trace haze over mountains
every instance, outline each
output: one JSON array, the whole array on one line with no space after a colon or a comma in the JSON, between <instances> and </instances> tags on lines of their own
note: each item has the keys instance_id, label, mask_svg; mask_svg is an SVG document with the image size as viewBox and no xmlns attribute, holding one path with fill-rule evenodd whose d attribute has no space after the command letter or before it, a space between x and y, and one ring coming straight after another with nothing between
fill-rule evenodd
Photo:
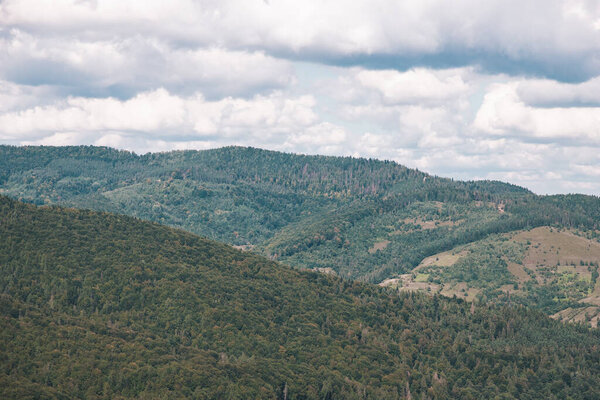
<instances>
[{"instance_id":1,"label":"haze over mountains","mask_svg":"<svg viewBox=\"0 0 600 400\"><path fill-rule=\"evenodd\" d=\"M297 268L314 269L347 278L379 283L405 290L420 290L488 302L523 304L569 320L588 321L595 325L600 311L599 252L600 198L581 195L538 196L523 188L496 181L461 182L429 175L392 162L344 157L305 156L249 148L231 147L205 151L183 151L142 155L100 147L21 147L1 146L0 151L0 193L35 204L54 204L121 213L177 227L263 255Z\"/></svg>"}]
</instances>

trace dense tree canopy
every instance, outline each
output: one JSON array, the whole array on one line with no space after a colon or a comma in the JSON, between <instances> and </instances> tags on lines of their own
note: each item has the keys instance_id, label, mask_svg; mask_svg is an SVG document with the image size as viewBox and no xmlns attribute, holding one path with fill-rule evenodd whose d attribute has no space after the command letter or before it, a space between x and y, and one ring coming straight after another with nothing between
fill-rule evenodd
<instances>
[{"instance_id":1,"label":"dense tree canopy","mask_svg":"<svg viewBox=\"0 0 600 400\"><path fill-rule=\"evenodd\" d=\"M308 268L329 268L344 277L377 282L395 274L410 271L426 256L484 238L491 234L544 225L597 229L600 222L600 199L590 196L537 196L520 187L493 181L462 182L432 176L391 162L347 157L304 156L249 148L232 147L203 151L182 151L141 155L102 147L22 147L0 146L0 192L15 198L37 204L56 204L121 213L176 227L233 245L239 245L294 266ZM369 250L379 242L389 242L386 247L374 252Z\"/></svg>"},{"instance_id":2,"label":"dense tree canopy","mask_svg":"<svg viewBox=\"0 0 600 400\"><path fill-rule=\"evenodd\" d=\"M581 326L564 325L523 307L499 307L466 304L463 300L403 293L308 271L297 271L257 256L185 232L129 217L80 210L28 205L0 196L0 398L256 398L323 399L448 398L593 399L600 397L600 333Z\"/></svg>"}]
</instances>

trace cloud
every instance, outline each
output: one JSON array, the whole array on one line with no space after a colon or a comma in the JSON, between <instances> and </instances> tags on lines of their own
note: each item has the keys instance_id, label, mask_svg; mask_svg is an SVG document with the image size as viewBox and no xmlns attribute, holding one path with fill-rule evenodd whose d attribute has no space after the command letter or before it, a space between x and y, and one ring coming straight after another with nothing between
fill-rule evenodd
<instances>
[{"instance_id":1,"label":"cloud","mask_svg":"<svg viewBox=\"0 0 600 400\"><path fill-rule=\"evenodd\" d=\"M175 141L141 135L129 132L113 131L109 132L61 132L50 135L37 140L23 140L18 144L27 145L36 145L57 146L76 145L85 144L110 147L130 150L142 154L150 152L158 152L174 150L192 149L201 150L218 147L220 143L209 140L183 140Z\"/></svg>"},{"instance_id":2,"label":"cloud","mask_svg":"<svg viewBox=\"0 0 600 400\"><path fill-rule=\"evenodd\" d=\"M390 141L384 146L403 147L434 148L461 142L459 135L464 126L465 111L469 106L469 97L474 93L474 82L480 79L470 68L442 70L423 69L419 68L402 72L390 70L367 70L360 68L354 68L344 72L330 87L325 89L335 94L331 96L339 102L338 112L340 117L352 123L363 123L367 121L372 125L365 128L371 136L384 132Z\"/></svg>"},{"instance_id":3,"label":"cloud","mask_svg":"<svg viewBox=\"0 0 600 400\"><path fill-rule=\"evenodd\" d=\"M600 143L595 137L599 125L595 119L599 108L590 106L590 100L594 99L596 79L577 84L567 84L550 80L518 78L502 75L490 75L468 68L440 70L414 69L406 71L368 70L359 67L337 71L340 76L331 81L329 85L322 84L323 92L330 92L337 105L328 107L349 131L349 140L345 145L354 155L392 159L406 165L440 175L466 179L499 179L526 186L539 193L565 192L577 190L589 193L600 193L594 166L600 165ZM551 107L547 104L560 104Z\"/></svg>"},{"instance_id":4,"label":"cloud","mask_svg":"<svg viewBox=\"0 0 600 400\"><path fill-rule=\"evenodd\" d=\"M469 88L463 80L459 71L434 71L420 68L402 72L391 70L360 70L354 75L354 79L364 88L375 90L387 104L410 104L426 102L437 102L463 95Z\"/></svg>"},{"instance_id":5,"label":"cloud","mask_svg":"<svg viewBox=\"0 0 600 400\"><path fill-rule=\"evenodd\" d=\"M316 116L313 110L314 100L311 96L288 98L277 92L267 96L256 95L251 99L233 98L229 97L218 101L208 101L200 93L185 98L171 94L164 89L144 92L125 102L115 98L94 98L74 97L51 105L0 114L0 138L7 140L40 138L63 132L92 132L125 131L148 135L172 137L202 137L214 135L233 137L237 135L262 135L262 140L279 133L291 133L315 123Z\"/></svg>"},{"instance_id":6,"label":"cloud","mask_svg":"<svg viewBox=\"0 0 600 400\"><path fill-rule=\"evenodd\" d=\"M113 0L74 1L5 0L0 6L0 25L42 35L69 37L74 33L89 41L106 40L113 37L126 38L139 36L165 39L171 46L202 47L223 46L229 49L260 50L279 57L317 61L342 65L357 65L407 69L412 65L441 67L479 65L488 71L515 74L526 73L568 81L582 81L600 73L600 4L595 1L578 0L492 1L460 0L449 4L441 0L423 1L363 0L355 2L307 0L300 3L291 0L207 1L175 0L167 5L160 1L135 1L125 2Z\"/></svg>"},{"instance_id":7,"label":"cloud","mask_svg":"<svg viewBox=\"0 0 600 400\"><path fill-rule=\"evenodd\" d=\"M519 96L520 82L509 82L511 83L493 85L486 95L473 124L474 128L486 134L504 136L517 136L523 139L536 139L549 141L566 140L584 145L593 143L600 144L600 107L537 107L526 104ZM572 98L576 91L570 92L567 89L566 98ZM531 87L536 85L525 85L526 89Z\"/></svg>"},{"instance_id":8,"label":"cloud","mask_svg":"<svg viewBox=\"0 0 600 400\"><path fill-rule=\"evenodd\" d=\"M0 141L18 144L67 145L72 144L92 144L124 148L140 152L169 150L189 147L198 149L230 144L249 145L277 149L334 154L343 150L347 134L342 128L327 122L320 122L314 110L315 100L310 96L289 97L278 91L266 96L257 95L250 99L228 97L217 101L208 100L198 93L187 97L174 95L163 89L153 91L143 92L131 99L123 101L115 98L92 98L74 97L51 105L0 114Z\"/></svg>"},{"instance_id":9,"label":"cloud","mask_svg":"<svg viewBox=\"0 0 600 400\"><path fill-rule=\"evenodd\" d=\"M519 82L517 88L518 97L526 104L537 107L567 107L600 106L600 77L596 77L584 82L576 84L563 83L546 79L542 80L538 79L532 79Z\"/></svg>"},{"instance_id":10,"label":"cloud","mask_svg":"<svg viewBox=\"0 0 600 400\"><path fill-rule=\"evenodd\" d=\"M294 133L288 137L282 145L277 145L277 149L291 151L313 154L329 154L334 155L347 154L348 150L347 142L349 135L343 128L334 124L327 122L321 122L314 125L312 125L301 131Z\"/></svg>"},{"instance_id":11,"label":"cloud","mask_svg":"<svg viewBox=\"0 0 600 400\"><path fill-rule=\"evenodd\" d=\"M57 94L52 88L45 86L35 86L19 85L9 81L0 80L0 113L27 108L55 101L57 100Z\"/></svg>"},{"instance_id":12,"label":"cloud","mask_svg":"<svg viewBox=\"0 0 600 400\"><path fill-rule=\"evenodd\" d=\"M129 97L137 92L163 87L179 93L188 94L201 90L206 97L245 96L286 86L294 82L294 72L289 62L268 56L260 51L234 51L218 47L196 48L173 48L160 39L137 36L107 40L87 41L79 38L66 40L60 37L39 37L13 28L0 42L0 75L13 82L32 85L54 85L71 94L81 95Z\"/></svg>"},{"instance_id":13,"label":"cloud","mask_svg":"<svg viewBox=\"0 0 600 400\"><path fill-rule=\"evenodd\" d=\"M199 93L186 97L174 95L163 89L144 92L131 99L123 101L115 98L92 98L75 97L51 105L0 114L0 140L22 144L61 145L90 144L123 148L139 152L158 151L187 148L202 149L230 144L248 145L312 153L338 154L344 152L347 136L345 129L328 122L320 122L314 110L315 100L311 96L289 97L278 91L266 97L258 95L248 99L230 97L216 101L208 101Z\"/></svg>"}]
</instances>

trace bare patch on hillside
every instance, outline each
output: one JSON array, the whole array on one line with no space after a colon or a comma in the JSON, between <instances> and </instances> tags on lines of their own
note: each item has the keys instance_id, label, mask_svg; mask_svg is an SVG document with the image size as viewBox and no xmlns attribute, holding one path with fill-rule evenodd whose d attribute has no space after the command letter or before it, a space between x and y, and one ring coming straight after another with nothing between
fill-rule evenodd
<instances>
[{"instance_id":1,"label":"bare patch on hillside","mask_svg":"<svg viewBox=\"0 0 600 400\"><path fill-rule=\"evenodd\" d=\"M582 236L574 231L545 227L540 227L531 230L500 235L458 247L452 250L426 257L412 272L393 279L382 282L382 286L396 287L400 290L419 290L437 293L450 297L456 296L470 301L475 299L486 288L489 297L489 289L494 291L494 295L504 301L513 297L542 296L552 294L549 300L561 304L582 303L582 308L569 308L553 316L561 321L588 322L595 326L600 318L600 279L597 274L600 270L600 243ZM504 261L505 272L478 273L478 267L483 271L487 268L501 268ZM549 292L544 292L543 287L548 287Z\"/></svg>"},{"instance_id":2,"label":"bare patch on hillside","mask_svg":"<svg viewBox=\"0 0 600 400\"><path fill-rule=\"evenodd\" d=\"M403 274L397 278L393 278L387 279L380 283L379 285L383 287L388 287L396 289L400 291L423 291L427 292L436 293L439 291L440 287L439 285L425 281L415 278L420 278L419 275L415 276L412 274Z\"/></svg>"},{"instance_id":3,"label":"bare patch on hillside","mask_svg":"<svg viewBox=\"0 0 600 400\"><path fill-rule=\"evenodd\" d=\"M388 240L384 240L377 242L367 251L371 254L373 254L378 251L381 250L385 249L391 242Z\"/></svg>"},{"instance_id":4,"label":"bare patch on hillside","mask_svg":"<svg viewBox=\"0 0 600 400\"><path fill-rule=\"evenodd\" d=\"M441 294L448 297L455 297L462 298L467 301L473 301L476 297L481 291L481 289L470 287L464 282L459 282L457 283L444 285L440 293Z\"/></svg>"},{"instance_id":5,"label":"bare patch on hillside","mask_svg":"<svg viewBox=\"0 0 600 400\"><path fill-rule=\"evenodd\" d=\"M399 221L402 225L401 229L397 229L390 232L389 235L397 235L426 230L432 230L441 227L453 227L459 225L465 221L464 219L449 219L427 218L418 217L414 218L405 218Z\"/></svg>"},{"instance_id":6,"label":"bare patch on hillside","mask_svg":"<svg viewBox=\"0 0 600 400\"><path fill-rule=\"evenodd\" d=\"M588 296L581 300L580 301L580 302L594 305L600 306L600 279L597 279L593 292Z\"/></svg>"},{"instance_id":7,"label":"bare patch on hillside","mask_svg":"<svg viewBox=\"0 0 600 400\"><path fill-rule=\"evenodd\" d=\"M235 245L231 246L239 250L244 251L251 251L254 249L255 245L250 244L247 244L243 245Z\"/></svg>"},{"instance_id":8,"label":"bare patch on hillside","mask_svg":"<svg viewBox=\"0 0 600 400\"><path fill-rule=\"evenodd\" d=\"M561 287L572 285L579 281L588 282L592 281L592 273L600 263L600 243L577 235L570 231L547 227L539 227L528 231L524 231L514 236L513 240L527 243L528 247L522 265L523 270L534 278L539 285L546 285L557 282ZM593 304L600 301L600 294L594 291L586 298L586 302ZM518 270L518 266L513 266L512 273L520 278L525 276Z\"/></svg>"},{"instance_id":9,"label":"bare patch on hillside","mask_svg":"<svg viewBox=\"0 0 600 400\"><path fill-rule=\"evenodd\" d=\"M336 271L329 267L317 267L319 268L314 268L313 270L324 274L337 276L337 275Z\"/></svg>"},{"instance_id":10,"label":"bare patch on hillside","mask_svg":"<svg viewBox=\"0 0 600 400\"><path fill-rule=\"evenodd\" d=\"M434 229L441 226L455 226L462 221L445 220L433 219L429 220L425 220L419 217L417 218L406 218L401 222L408 224L415 225L417 228L413 230L427 230Z\"/></svg>"}]
</instances>

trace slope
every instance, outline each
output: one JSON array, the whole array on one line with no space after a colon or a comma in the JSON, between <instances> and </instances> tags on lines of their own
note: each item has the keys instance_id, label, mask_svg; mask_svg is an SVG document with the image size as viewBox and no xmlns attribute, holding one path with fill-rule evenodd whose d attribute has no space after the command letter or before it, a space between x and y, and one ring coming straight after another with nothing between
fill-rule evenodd
<instances>
[{"instance_id":1,"label":"slope","mask_svg":"<svg viewBox=\"0 0 600 400\"><path fill-rule=\"evenodd\" d=\"M0 398L377 398L426 397L433 398L594 398L600 395L599 333L582 327L562 325L540 314L519 308L472 307L463 301L411 294L399 295L378 287L306 271L296 271L251 254L183 232L128 217L71 209L36 207L0 197Z\"/></svg>"},{"instance_id":2,"label":"slope","mask_svg":"<svg viewBox=\"0 0 600 400\"><path fill-rule=\"evenodd\" d=\"M597 228L600 218L600 199L588 196L537 196L517 186L491 181L463 182L431 176L392 162L342 157L304 156L249 148L231 147L205 151L184 151L142 155L100 147L20 147L0 146L0 193L36 204L57 204L126 214L180 228L253 251L297 267L328 270L348 278L379 282L396 274L409 272L426 257L486 237L490 234L552 224L568 227L583 226L589 229Z\"/></svg>"},{"instance_id":3,"label":"slope","mask_svg":"<svg viewBox=\"0 0 600 400\"><path fill-rule=\"evenodd\" d=\"M495 235L426 258L410 273L381 282L383 286L394 287L404 290L421 290L440 293L447 296L460 296L467 300L490 301L504 303L516 303L538 308L563 320L588 321L596 327L600 310L600 284L598 277L600 262L600 243L596 232L586 232L546 226L527 230Z\"/></svg>"}]
</instances>

